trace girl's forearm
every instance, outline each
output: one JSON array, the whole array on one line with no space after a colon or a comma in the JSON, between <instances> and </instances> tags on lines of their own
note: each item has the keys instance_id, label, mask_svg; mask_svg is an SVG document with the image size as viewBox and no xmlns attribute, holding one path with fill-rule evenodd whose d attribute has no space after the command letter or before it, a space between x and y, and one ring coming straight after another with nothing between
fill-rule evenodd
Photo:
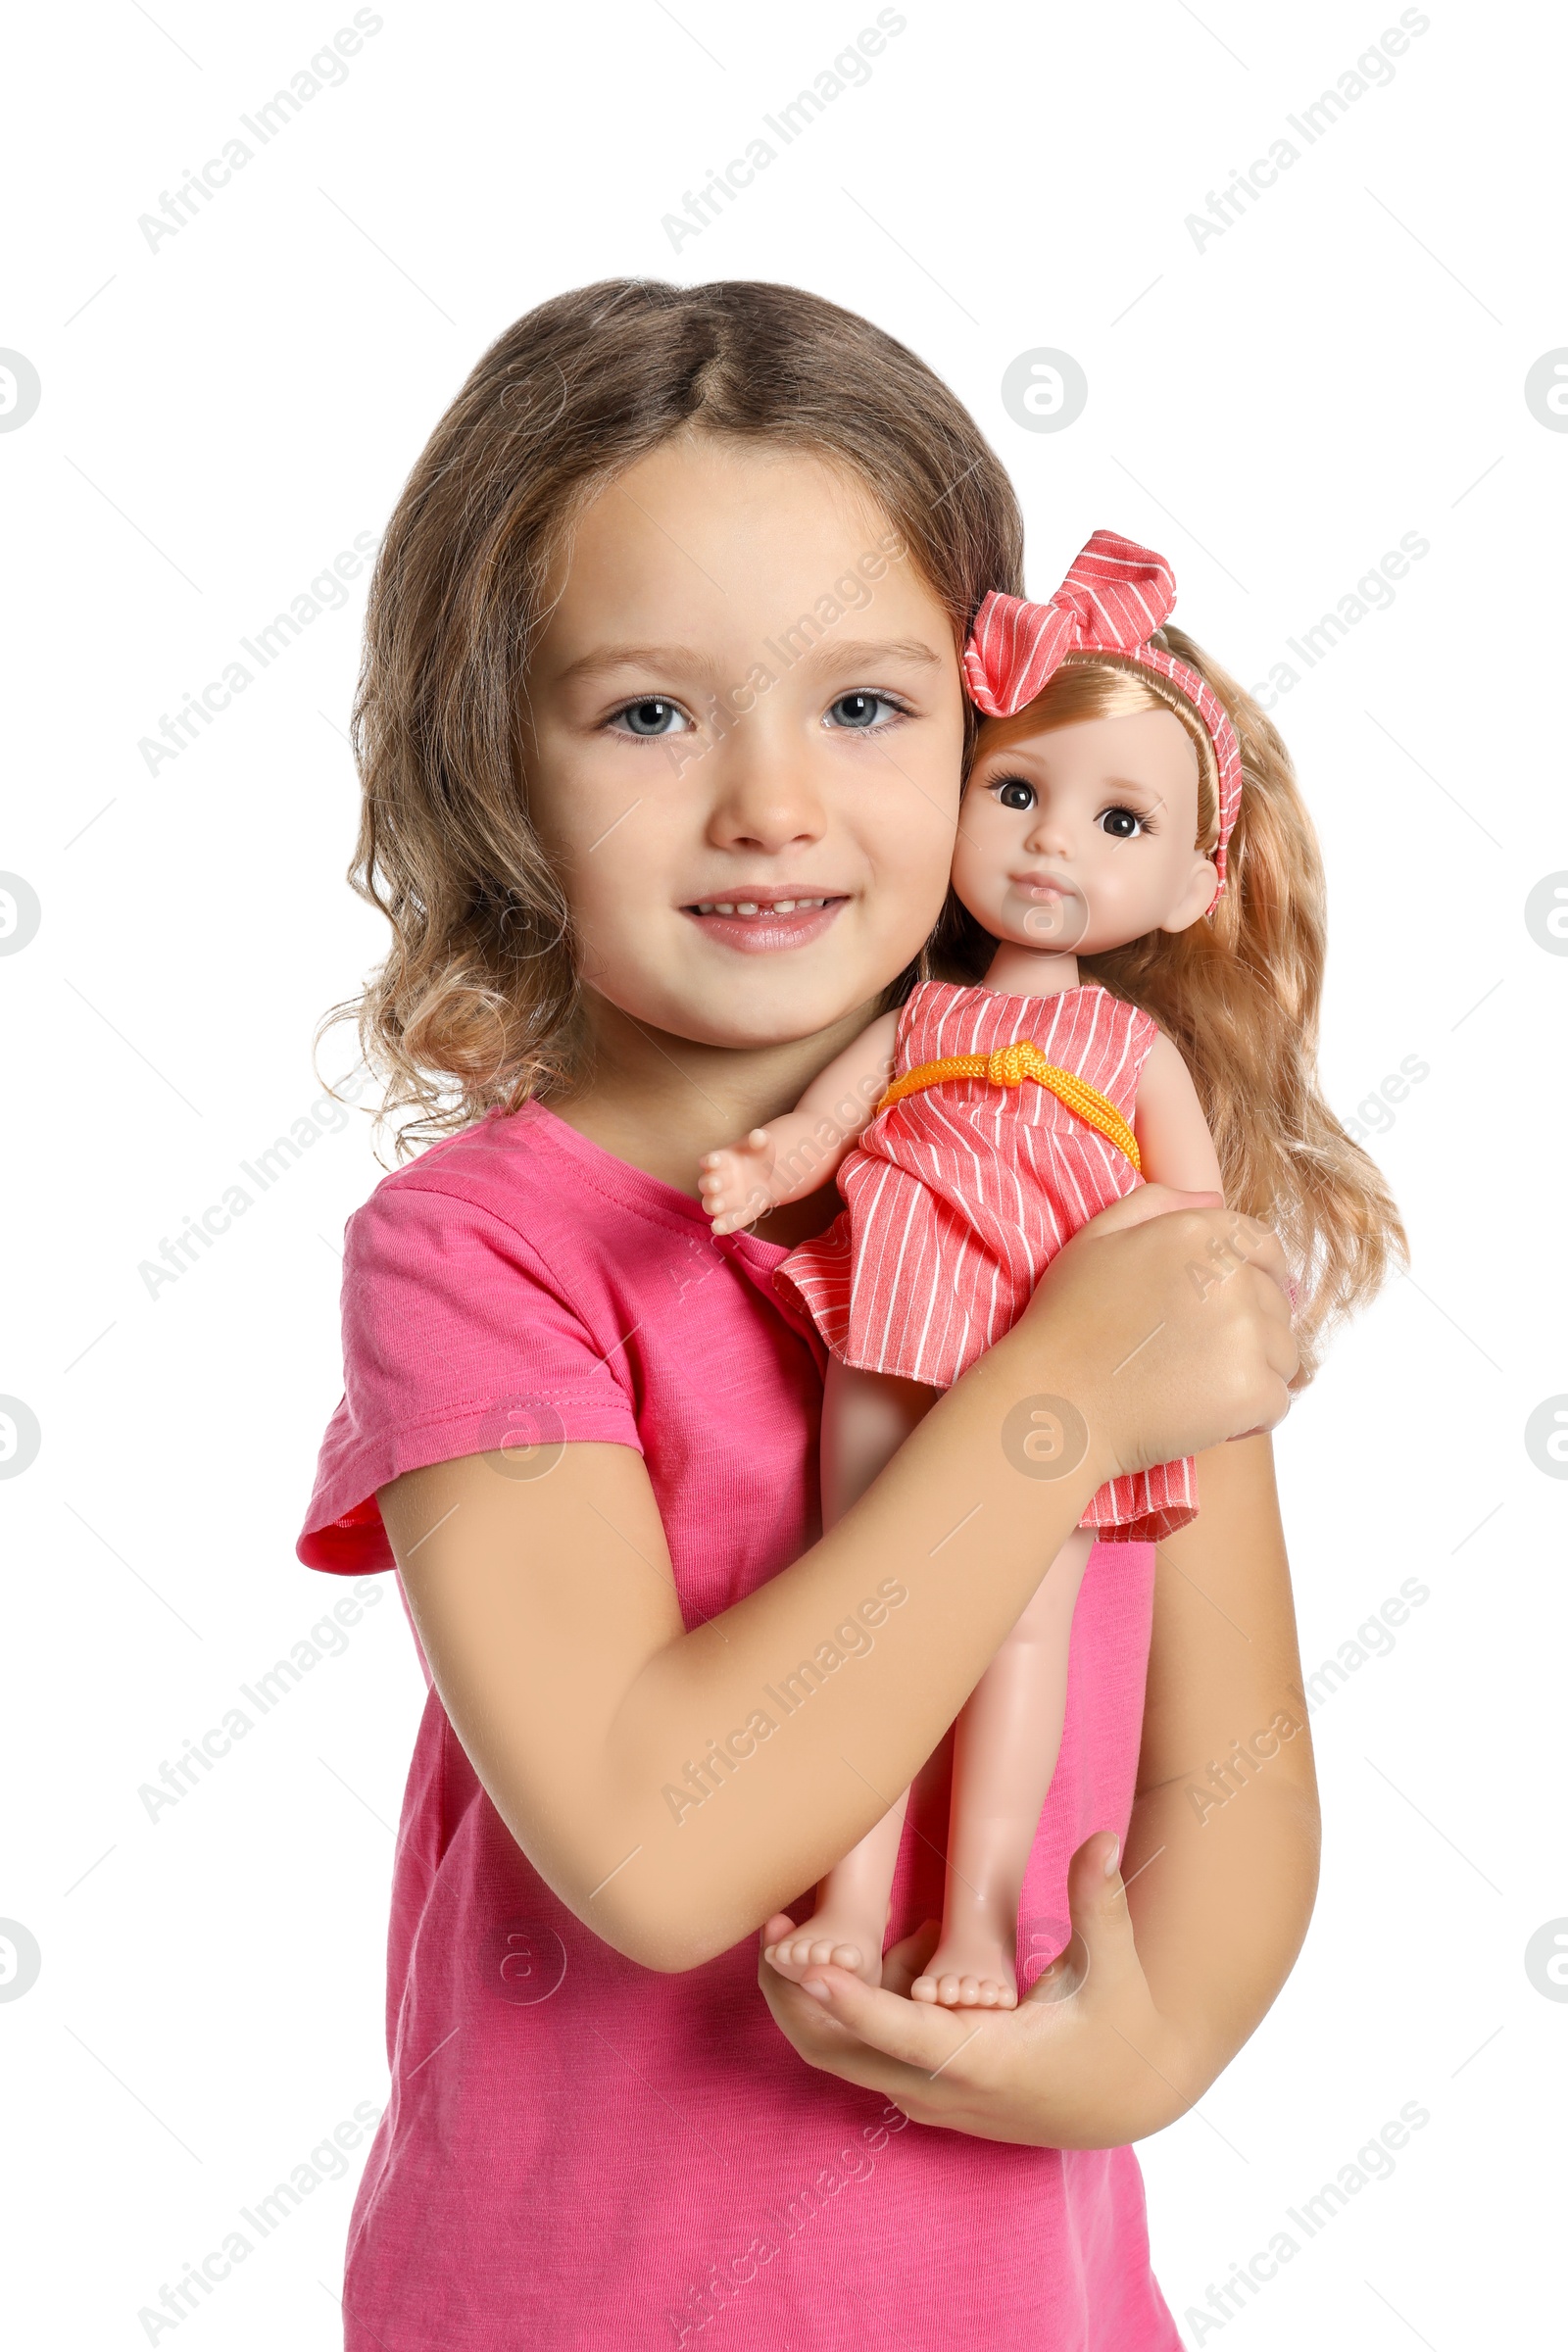
<instances>
[{"instance_id":1,"label":"girl's forearm","mask_svg":"<svg viewBox=\"0 0 1568 2352\"><path fill-rule=\"evenodd\" d=\"M1198 1464L1202 1508L1196 1524L1165 1541L1158 1556L1140 1783L1124 1867L1133 1920L1152 1998L1173 2038L1172 2076L1196 2098L1253 2031L1291 1970L1310 1916L1317 1879L1319 1820L1310 1733L1302 1691L1289 1570L1268 1440L1255 1439L1211 1449Z\"/></svg>"},{"instance_id":2,"label":"girl's forearm","mask_svg":"<svg viewBox=\"0 0 1568 2352\"><path fill-rule=\"evenodd\" d=\"M695 1958L722 1949L817 1881L896 1800L957 1713L1102 1481L1133 1459L1122 1452L1135 1429L1155 1461L1184 1451L1173 1440L1217 1372L1215 1421L1200 1446L1260 1417L1257 1403L1272 1392L1276 1416L1295 1361L1282 1295L1262 1274L1194 1282L1220 1217L1189 1211L1100 1241L1083 1235L1059 1256L1021 1321L940 1398L866 1494L811 1552L709 1627L665 1646L629 1679L605 1736L623 1788L646 1791L639 1818L662 1855L656 1883L626 1888L625 1900L651 1899L691 1954L693 1923L703 1923ZM872 1650L832 1663L837 1634L890 1601ZM712 1787L691 1806L664 1791L708 1754ZM758 1736L726 1772L723 1742L751 1728ZM752 1710L778 1718L763 1738ZM1125 1268L1125 1286L1107 1280L1112 1260Z\"/></svg>"},{"instance_id":3,"label":"girl's forearm","mask_svg":"<svg viewBox=\"0 0 1568 2352\"><path fill-rule=\"evenodd\" d=\"M1315 1789L1287 1764L1271 1781L1266 1762L1253 1780L1234 1773L1230 1792L1207 1777L1148 1790L1136 1800L1122 1864L1139 1956L1163 2031L1159 2048L1141 2053L1149 2071L1146 2132L1163 2128L1200 2097L1261 2022L1290 1973L1307 1931L1317 1886L1320 1838ZM1304 1737L1304 1709L1292 1709Z\"/></svg>"},{"instance_id":4,"label":"girl's forearm","mask_svg":"<svg viewBox=\"0 0 1568 2352\"><path fill-rule=\"evenodd\" d=\"M727 1947L838 1861L906 1787L951 1723L1080 1517L1104 1470L1092 1451L1061 1479L1028 1475L1004 1451L1004 1425L1016 1402L1045 1387L1043 1368L1010 1340L1001 1344L939 1401L859 1504L796 1564L721 1616L652 1657L623 1695L607 1738L617 1786L644 1794L631 1828L658 1846L658 1905L678 1936L676 1967ZM640 1873L626 1899L640 1904L653 1879ZM1083 1388L1072 1368L1059 1364L1053 1380Z\"/></svg>"},{"instance_id":5,"label":"girl's forearm","mask_svg":"<svg viewBox=\"0 0 1568 2352\"><path fill-rule=\"evenodd\" d=\"M1232 1225L1210 1209L1138 1218L1162 1203L1152 1193L1120 1204L1059 1254L1019 1323L940 1399L860 1501L808 1552L712 1622L688 1631L681 1619L653 1487L642 1459L621 1446L568 1445L548 1477L498 1477L491 1456L462 1457L406 1474L376 1492L417 1629L448 1717L513 1837L561 1898L606 1940L648 1967L685 1970L727 1948L814 1882L866 1833L935 1747L1102 1482L1116 1471L1167 1459L1280 1416L1295 1357L1278 1279L1253 1267L1194 1283Z\"/></svg>"}]
</instances>

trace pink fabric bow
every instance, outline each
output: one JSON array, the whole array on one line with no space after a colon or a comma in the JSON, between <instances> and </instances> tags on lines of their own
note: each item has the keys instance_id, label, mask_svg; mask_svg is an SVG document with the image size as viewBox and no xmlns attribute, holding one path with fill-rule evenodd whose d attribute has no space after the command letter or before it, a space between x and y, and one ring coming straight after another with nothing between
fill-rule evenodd
<instances>
[{"instance_id":1,"label":"pink fabric bow","mask_svg":"<svg viewBox=\"0 0 1568 2352\"><path fill-rule=\"evenodd\" d=\"M1148 641L1175 606L1175 579L1164 558L1115 533L1100 529L1086 542L1055 594L1044 606L993 591L981 605L963 655L964 681L975 706L990 716L1011 716L1035 699L1070 653L1099 651L1118 653L1170 681L1196 708L1214 745L1218 781L1218 838L1213 858L1222 891L1226 880L1226 847L1241 805L1242 757L1235 727L1217 697L1197 671Z\"/></svg>"},{"instance_id":2,"label":"pink fabric bow","mask_svg":"<svg viewBox=\"0 0 1568 2352\"><path fill-rule=\"evenodd\" d=\"M981 605L963 659L966 683L975 705L990 716L1011 715L1035 698L1069 653L1082 650L1136 652L1163 622L1175 604L1175 577L1164 559L1116 533L1097 530L1070 567L1060 588L1044 606L994 592Z\"/></svg>"}]
</instances>

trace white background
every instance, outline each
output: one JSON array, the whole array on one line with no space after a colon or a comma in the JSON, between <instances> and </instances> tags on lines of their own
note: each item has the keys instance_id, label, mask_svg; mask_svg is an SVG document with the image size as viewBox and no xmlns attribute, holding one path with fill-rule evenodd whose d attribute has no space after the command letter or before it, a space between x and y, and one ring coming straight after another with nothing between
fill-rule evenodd
<instances>
[{"instance_id":1,"label":"white background","mask_svg":"<svg viewBox=\"0 0 1568 2352\"><path fill-rule=\"evenodd\" d=\"M4 2201L22 2255L8 2318L19 2344L144 2343L138 2312L385 2083L381 1977L392 1836L422 1690L394 1592L194 1789L151 1821L138 1793L340 1596L292 1556L323 1426L337 1398L340 1232L379 1175L364 1116L322 1138L196 1265L152 1297L137 1268L317 1101L312 1028L383 953L384 929L346 890L358 790L345 738L364 577L176 758L150 769L137 746L389 508L436 418L489 340L549 293L607 274L790 279L863 311L922 354L966 402L1015 476L1028 517L1030 588L1047 595L1092 527L1112 525L1172 555L1183 622L1250 682L1408 532L1431 551L1277 706L1327 850L1333 918L1323 1072L1346 1118L1408 1056L1429 1065L1374 1143L1409 1221L1414 1266L1338 1347L1279 1442L1305 1660L1311 1672L1411 1576L1430 1596L1315 1712L1326 1825L1324 1886L1306 1952L1265 2026L1192 2116L1144 2150L1156 2269L1189 2342L1306 2348L1539 2342L1560 2300L1542 2261L1562 2205L1547 2135L1568 2014L1526 1977L1526 1941L1568 1908L1558 1801L1564 1486L1526 1455L1526 1417L1568 1386L1557 1213L1564 1140L1557 1072L1568 962L1529 935L1526 894L1568 863L1560 698L1561 557L1568 440L1526 408L1526 370L1568 340L1561 222L1561 17L1437 1L1394 72L1309 147L1286 126L1399 18L1384 0L958 9L913 0L865 86L846 90L717 220L674 248L662 220L876 18L869 0L803 0L787 11L637 0L550 12L391 0L353 63L176 234L148 246L146 215L352 18L335 0L283 0L264 11L103 0L17 32L5 144L16 250L0 337L39 370L41 405L0 447L6 504L7 809L0 861L39 895L38 936L0 963L14 1186L0 1387L38 1417L38 1458L0 1487L4 1524L6 1845L0 1910L38 1939L39 1980L0 2010L8 2103ZM224 2347L329 2345L357 2153L173 2331ZM1006 364L1038 346L1067 350L1088 374L1088 408L1066 431L1022 430L1000 400ZM1309 2243L1286 2219L1409 2101L1431 2121ZM1198 246L1185 218L1284 134L1301 156L1243 218ZM1302 2249L1239 2314L1203 2297L1284 2227ZM334 1079L356 1059L345 1028L321 1052Z\"/></svg>"}]
</instances>

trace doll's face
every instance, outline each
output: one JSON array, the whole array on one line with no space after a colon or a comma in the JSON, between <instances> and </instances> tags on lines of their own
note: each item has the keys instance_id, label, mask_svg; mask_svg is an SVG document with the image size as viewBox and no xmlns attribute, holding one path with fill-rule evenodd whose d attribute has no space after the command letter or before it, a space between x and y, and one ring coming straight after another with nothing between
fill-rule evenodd
<instances>
[{"instance_id":1,"label":"doll's face","mask_svg":"<svg viewBox=\"0 0 1568 2352\"><path fill-rule=\"evenodd\" d=\"M945 901L960 789L964 709L952 622L860 485L812 456L697 435L666 442L602 491L580 519L529 674L525 757L532 819L567 898L581 951L591 1020L606 1003L645 1027L713 1046L752 1048L811 1037L868 1004L918 952Z\"/></svg>"},{"instance_id":2,"label":"doll's face","mask_svg":"<svg viewBox=\"0 0 1568 2352\"><path fill-rule=\"evenodd\" d=\"M1194 746L1178 719L1166 710L1089 719L1042 733L1027 711L984 725L963 802L953 868L953 886L965 907L999 940L1050 952L1094 956L1157 931L1183 931L1208 910L1218 887L1214 863L1197 848L1199 765Z\"/></svg>"}]
</instances>

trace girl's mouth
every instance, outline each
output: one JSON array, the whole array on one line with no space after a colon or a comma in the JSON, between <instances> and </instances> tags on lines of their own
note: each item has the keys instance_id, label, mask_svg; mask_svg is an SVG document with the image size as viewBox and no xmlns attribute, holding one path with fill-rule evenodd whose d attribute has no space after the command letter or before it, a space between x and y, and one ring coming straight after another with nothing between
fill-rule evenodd
<instances>
[{"instance_id":1,"label":"girl's mouth","mask_svg":"<svg viewBox=\"0 0 1568 2352\"><path fill-rule=\"evenodd\" d=\"M724 947L755 954L799 947L819 937L830 926L847 895L789 889L737 894L690 904L681 909L706 937Z\"/></svg>"}]
</instances>

